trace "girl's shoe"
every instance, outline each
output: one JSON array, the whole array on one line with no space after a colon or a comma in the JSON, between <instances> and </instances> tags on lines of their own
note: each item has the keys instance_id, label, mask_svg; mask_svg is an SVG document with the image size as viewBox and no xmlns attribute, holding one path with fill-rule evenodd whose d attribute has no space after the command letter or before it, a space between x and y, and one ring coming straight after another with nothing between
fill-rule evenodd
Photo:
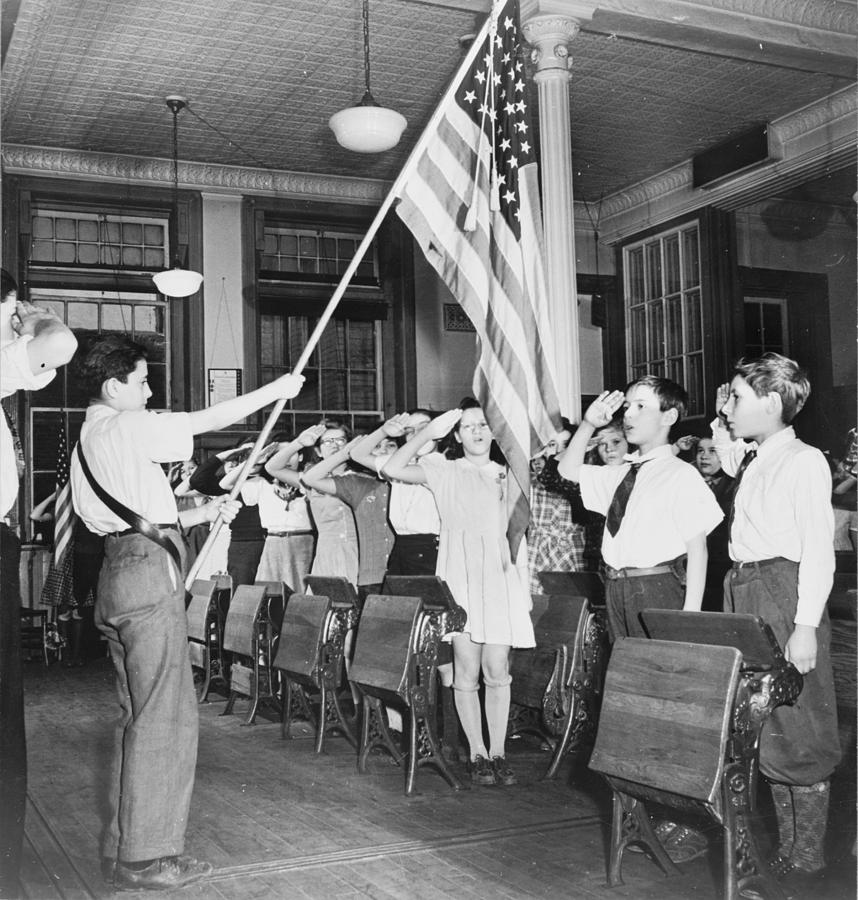
<instances>
[{"instance_id":1,"label":"girl's shoe","mask_svg":"<svg viewBox=\"0 0 858 900\"><path fill-rule=\"evenodd\" d=\"M492 758L491 764L494 774L496 783L505 786L510 786L517 783L517 778L514 772L508 764L505 757L496 756Z\"/></svg>"},{"instance_id":2,"label":"girl's shoe","mask_svg":"<svg viewBox=\"0 0 858 900\"><path fill-rule=\"evenodd\" d=\"M468 767L470 774L471 783L475 785L491 786L496 784L496 778L494 769L491 763L482 755L477 755L474 759L469 762Z\"/></svg>"}]
</instances>

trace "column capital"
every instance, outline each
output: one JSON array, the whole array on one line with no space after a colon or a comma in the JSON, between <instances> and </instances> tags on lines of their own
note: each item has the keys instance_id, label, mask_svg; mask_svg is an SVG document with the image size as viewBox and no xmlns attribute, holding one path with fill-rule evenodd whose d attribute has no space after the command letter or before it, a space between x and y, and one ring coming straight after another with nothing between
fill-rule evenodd
<instances>
[{"instance_id":1,"label":"column capital","mask_svg":"<svg viewBox=\"0 0 858 900\"><path fill-rule=\"evenodd\" d=\"M579 33L582 22L591 19L596 4L581 2L547 2L538 0L527 5L523 4L522 15L522 33L527 43L532 47L531 58L537 69L536 77L543 72L553 70L566 72L572 63L568 45Z\"/></svg>"}]
</instances>

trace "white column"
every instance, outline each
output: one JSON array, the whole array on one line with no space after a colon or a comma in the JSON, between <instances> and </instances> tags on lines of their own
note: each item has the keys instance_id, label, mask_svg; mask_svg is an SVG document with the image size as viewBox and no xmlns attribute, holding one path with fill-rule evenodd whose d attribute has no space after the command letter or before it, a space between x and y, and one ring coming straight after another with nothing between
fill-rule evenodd
<instances>
[{"instance_id":1,"label":"white column","mask_svg":"<svg viewBox=\"0 0 858 900\"><path fill-rule=\"evenodd\" d=\"M205 318L204 363L206 367L244 369L243 346L242 244L241 196L203 192L203 270L205 277Z\"/></svg>"},{"instance_id":2,"label":"white column","mask_svg":"<svg viewBox=\"0 0 858 900\"><path fill-rule=\"evenodd\" d=\"M580 18L592 15L592 6L583 17L573 17L563 14L537 14L523 20L522 29L525 39L533 48L531 57L536 66L535 80L538 86L543 221L545 234L547 280L561 410L574 423L581 419L581 386L577 299L571 144L569 104L570 59L567 45L578 34Z\"/></svg>"}]
</instances>

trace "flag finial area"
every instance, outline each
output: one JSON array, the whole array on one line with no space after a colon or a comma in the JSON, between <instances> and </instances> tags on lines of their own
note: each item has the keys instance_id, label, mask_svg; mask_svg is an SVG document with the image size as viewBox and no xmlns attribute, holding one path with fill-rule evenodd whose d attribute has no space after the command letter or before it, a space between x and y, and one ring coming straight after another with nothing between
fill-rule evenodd
<instances>
[{"instance_id":1,"label":"flag finial area","mask_svg":"<svg viewBox=\"0 0 858 900\"><path fill-rule=\"evenodd\" d=\"M528 98L516 0L496 3L456 80L418 143L418 157L402 176L397 212L473 323L481 346L473 387L523 497L510 521L510 541L514 552L528 522L529 460L560 428L560 416L541 242L542 225L536 170L536 153L530 123Z\"/></svg>"}]
</instances>

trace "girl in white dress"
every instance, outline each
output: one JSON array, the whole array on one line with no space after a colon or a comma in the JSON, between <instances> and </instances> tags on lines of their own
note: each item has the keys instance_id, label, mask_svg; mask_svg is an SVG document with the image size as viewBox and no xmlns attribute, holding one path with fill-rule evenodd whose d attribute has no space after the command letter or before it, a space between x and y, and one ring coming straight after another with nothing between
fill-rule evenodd
<instances>
[{"instance_id":1,"label":"girl in white dress","mask_svg":"<svg viewBox=\"0 0 858 900\"><path fill-rule=\"evenodd\" d=\"M508 520L507 500L508 476L506 468L490 459L493 435L477 402L469 399L460 408L441 414L399 449L384 467L384 473L391 478L414 484L426 484L434 495L441 519L437 574L445 580L455 600L468 613L464 632L452 635L456 708L469 745L471 781L476 784L514 784L516 779L505 758L505 741L510 700L509 654L511 647L534 647L535 641L530 615L531 601L525 578L526 558L518 565L512 561L506 535ZM451 430L458 458L449 459L433 453L412 463L422 444L445 437ZM489 735L489 749L485 746L478 689L481 670L485 687L485 714Z\"/></svg>"}]
</instances>

